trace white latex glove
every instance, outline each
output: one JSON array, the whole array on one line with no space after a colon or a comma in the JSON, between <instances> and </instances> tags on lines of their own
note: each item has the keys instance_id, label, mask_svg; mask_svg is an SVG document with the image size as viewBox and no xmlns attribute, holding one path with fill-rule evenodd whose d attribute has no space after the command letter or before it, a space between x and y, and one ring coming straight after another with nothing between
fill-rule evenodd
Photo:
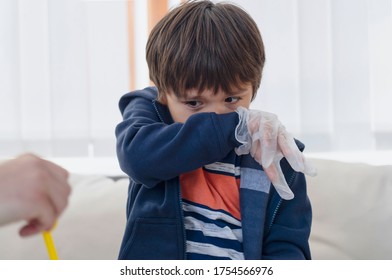
<instances>
[{"instance_id":1,"label":"white latex glove","mask_svg":"<svg viewBox=\"0 0 392 280\"><path fill-rule=\"evenodd\" d=\"M285 128L274 114L266 112L254 110L249 110L239 106L236 111L239 115L239 122L236 128L235 133L236 138L242 145L235 150L238 155L249 154L262 166L266 174L276 189L279 195L284 199L291 200L294 196L287 183L279 163L282 158L285 157L293 169L298 172L301 172L310 176L315 176L317 173L316 169L307 161L295 143L294 138L287 132Z\"/></svg>"}]
</instances>

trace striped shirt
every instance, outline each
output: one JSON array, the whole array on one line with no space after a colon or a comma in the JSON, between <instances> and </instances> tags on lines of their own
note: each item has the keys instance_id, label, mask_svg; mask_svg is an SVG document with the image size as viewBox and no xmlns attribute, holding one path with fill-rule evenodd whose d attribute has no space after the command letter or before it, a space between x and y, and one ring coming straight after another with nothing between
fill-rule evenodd
<instances>
[{"instance_id":1,"label":"striped shirt","mask_svg":"<svg viewBox=\"0 0 392 280\"><path fill-rule=\"evenodd\" d=\"M239 158L233 152L222 162L217 162L187 173L181 175L180 180L186 237L186 251L188 259L244 259L242 243L242 236L241 219L239 201L239 189L240 177Z\"/></svg>"}]
</instances>

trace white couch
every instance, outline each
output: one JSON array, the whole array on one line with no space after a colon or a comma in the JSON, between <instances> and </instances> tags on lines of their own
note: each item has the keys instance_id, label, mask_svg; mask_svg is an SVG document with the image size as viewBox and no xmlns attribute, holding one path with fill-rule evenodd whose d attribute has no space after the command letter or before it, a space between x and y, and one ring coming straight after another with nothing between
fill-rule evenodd
<instances>
[{"instance_id":1,"label":"white couch","mask_svg":"<svg viewBox=\"0 0 392 280\"><path fill-rule=\"evenodd\" d=\"M313 224L310 242L312 251L313 259L392 259L392 242L388 241L392 234L392 203L388 200L392 199L392 165L378 166L321 159L313 159L320 174L314 178L308 178L308 188L313 207ZM104 176L72 174L70 180L73 190L68 208L58 221L57 227L53 232L53 236L60 259L116 259L125 225L125 209L127 194L127 178L115 181ZM0 259L48 259L42 236L37 236L23 239L18 236L17 231L20 224L13 224L0 229Z\"/></svg>"},{"instance_id":2,"label":"white couch","mask_svg":"<svg viewBox=\"0 0 392 280\"><path fill-rule=\"evenodd\" d=\"M314 259L392 259L392 244L389 240L392 236L392 165L376 166L360 163L352 163L330 160L314 160L319 171L319 176L312 178L308 178L309 194L313 208L313 223L311 237L311 248Z\"/></svg>"}]
</instances>

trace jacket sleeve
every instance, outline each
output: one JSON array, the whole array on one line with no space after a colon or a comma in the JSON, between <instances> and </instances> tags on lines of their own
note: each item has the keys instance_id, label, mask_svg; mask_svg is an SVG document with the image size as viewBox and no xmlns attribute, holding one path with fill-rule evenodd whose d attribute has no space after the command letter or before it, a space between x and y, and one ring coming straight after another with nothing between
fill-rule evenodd
<instances>
[{"instance_id":1,"label":"jacket sleeve","mask_svg":"<svg viewBox=\"0 0 392 280\"><path fill-rule=\"evenodd\" d=\"M121 169L137 182L152 187L161 181L167 180L186 172L196 169L204 165L220 160L239 144L235 138L234 131L238 121L238 116L235 112L227 114L203 113L192 115L184 124L180 123L167 124L161 121L156 109L151 99L131 94L126 97L127 102L120 101L120 109L123 115L123 121L116 127L117 153Z\"/></svg>"},{"instance_id":2,"label":"jacket sleeve","mask_svg":"<svg viewBox=\"0 0 392 280\"><path fill-rule=\"evenodd\" d=\"M311 255L309 245L309 239L311 227L312 215L311 205L306 190L306 182L304 174L296 172L290 168L286 160L282 161L282 170L288 170L286 179L295 196L292 200L282 200L273 187L270 201L269 212L271 219L267 222L266 227L263 250L263 259L311 259Z\"/></svg>"}]
</instances>

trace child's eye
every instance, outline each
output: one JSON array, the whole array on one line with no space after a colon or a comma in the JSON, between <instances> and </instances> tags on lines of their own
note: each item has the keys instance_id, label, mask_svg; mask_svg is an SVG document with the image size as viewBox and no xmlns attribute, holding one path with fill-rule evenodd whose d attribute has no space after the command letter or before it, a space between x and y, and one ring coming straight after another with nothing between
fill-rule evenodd
<instances>
[{"instance_id":1,"label":"child's eye","mask_svg":"<svg viewBox=\"0 0 392 280\"><path fill-rule=\"evenodd\" d=\"M193 109L195 109L201 106L202 104L202 102L194 100L190 100L192 101L186 101L185 104L189 107Z\"/></svg>"},{"instance_id":2,"label":"child's eye","mask_svg":"<svg viewBox=\"0 0 392 280\"><path fill-rule=\"evenodd\" d=\"M225 102L229 103L233 103L232 104L237 102L242 98L238 97L236 97L232 96L227 98L226 97Z\"/></svg>"}]
</instances>

